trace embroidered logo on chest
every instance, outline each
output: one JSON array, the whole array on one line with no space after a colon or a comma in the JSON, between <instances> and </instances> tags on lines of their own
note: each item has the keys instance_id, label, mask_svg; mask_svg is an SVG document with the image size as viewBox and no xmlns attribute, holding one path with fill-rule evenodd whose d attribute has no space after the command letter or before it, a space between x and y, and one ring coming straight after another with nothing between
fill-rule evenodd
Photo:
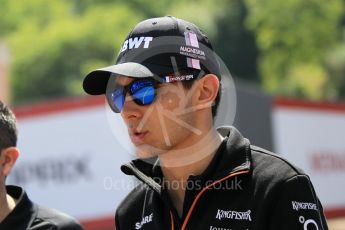
<instances>
[{"instance_id":1,"label":"embroidered logo on chest","mask_svg":"<svg viewBox=\"0 0 345 230\"><path fill-rule=\"evenodd\" d=\"M243 220L252 221L251 216L251 210L250 210L243 212L236 211L232 210L223 210L219 209L217 210L216 219L222 220L223 219L239 220Z\"/></svg>"},{"instance_id":2,"label":"embroidered logo on chest","mask_svg":"<svg viewBox=\"0 0 345 230\"><path fill-rule=\"evenodd\" d=\"M141 221L136 223L135 225L135 229L141 229L143 225L148 223L152 222L153 218L153 213L150 213L152 214L143 217Z\"/></svg>"}]
</instances>

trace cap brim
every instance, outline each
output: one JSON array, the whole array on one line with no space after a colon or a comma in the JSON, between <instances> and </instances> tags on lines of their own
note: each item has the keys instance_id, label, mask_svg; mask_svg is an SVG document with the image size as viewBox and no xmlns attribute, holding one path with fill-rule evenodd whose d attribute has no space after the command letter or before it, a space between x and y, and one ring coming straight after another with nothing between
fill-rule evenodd
<instances>
[{"instance_id":1,"label":"cap brim","mask_svg":"<svg viewBox=\"0 0 345 230\"><path fill-rule=\"evenodd\" d=\"M148 68L141 64L132 62L129 62L110 66L95 70L89 73L84 79L83 84L83 88L86 93L93 95L98 95L105 94L107 85L109 78L112 74L126 76L136 78L140 78L153 77L154 75Z\"/></svg>"}]
</instances>

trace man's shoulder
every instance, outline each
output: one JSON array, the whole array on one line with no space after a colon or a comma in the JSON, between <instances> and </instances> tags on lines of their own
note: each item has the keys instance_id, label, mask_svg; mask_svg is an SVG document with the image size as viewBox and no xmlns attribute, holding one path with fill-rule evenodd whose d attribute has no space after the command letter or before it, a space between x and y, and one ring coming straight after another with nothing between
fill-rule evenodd
<instances>
[{"instance_id":1,"label":"man's shoulder","mask_svg":"<svg viewBox=\"0 0 345 230\"><path fill-rule=\"evenodd\" d=\"M289 161L283 157L277 154L251 144L251 155L252 161L251 159L253 174L264 179L276 181L281 180L279 181L284 181L299 175L307 176L303 170L299 168Z\"/></svg>"},{"instance_id":2,"label":"man's shoulder","mask_svg":"<svg viewBox=\"0 0 345 230\"><path fill-rule=\"evenodd\" d=\"M129 212L137 212L138 210L138 204L142 204L143 201L147 195L147 192L152 192L152 190L148 189L147 185L141 182L139 182L139 184L134 188L127 195L118 206L117 209L117 215L121 216Z\"/></svg>"},{"instance_id":3,"label":"man's shoulder","mask_svg":"<svg viewBox=\"0 0 345 230\"><path fill-rule=\"evenodd\" d=\"M44 227L49 227L49 229L66 230L81 230L83 229L79 222L74 218L64 213L57 210L42 206L36 204L37 208L37 215L33 222L30 226L39 226L44 228L42 229L47 229Z\"/></svg>"},{"instance_id":4,"label":"man's shoulder","mask_svg":"<svg viewBox=\"0 0 345 230\"><path fill-rule=\"evenodd\" d=\"M152 193L154 193L155 192L146 185L140 182L123 200L118 206L116 210L115 218L115 222L117 227L120 228L120 226L131 226L136 222L142 218L143 206L144 202L145 204L145 199L151 197Z\"/></svg>"}]
</instances>

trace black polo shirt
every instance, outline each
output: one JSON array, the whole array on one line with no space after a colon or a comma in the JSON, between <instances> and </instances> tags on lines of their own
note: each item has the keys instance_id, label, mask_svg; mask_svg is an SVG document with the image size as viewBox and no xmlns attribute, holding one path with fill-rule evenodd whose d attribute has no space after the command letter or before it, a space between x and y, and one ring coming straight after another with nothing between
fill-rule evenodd
<instances>
[{"instance_id":1,"label":"black polo shirt","mask_svg":"<svg viewBox=\"0 0 345 230\"><path fill-rule=\"evenodd\" d=\"M16 206L12 211L0 224L0 230L66 230L81 230L83 229L79 223L73 218L65 214L55 210L40 206L34 203L30 200L25 192L22 188L15 186L6 186L7 194L14 198L17 202Z\"/></svg>"},{"instance_id":2,"label":"black polo shirt","mask_svg":"<svg viewBox=\"0 0 345 230\"><path fill-rule=\"evenodd\" d=\"M219 147L209 164L203 172L199 175L190 175L185 185L185 195L184 199L182 217L179 217L172 203L167 189L163 183L159 183L162 187L161 192L161 196L164 201L168 204L177 220L177 221L181 222L186 217L187 213L193 202L198 193L202 190L202 188L213 182L212 178L216 173L216 169L220 162L222 157L225 150L228 137L225 137ZM156 181L163 181L163 174L159 165L159 161L157 161L153 167L153 178L160 178Z\"/></svg>"},{"instance_id":3,"label":"black polo shirt","mask_svg":"<svg viewBox=\"0 0 345 230\"><path fill-rule=\"evenodd\" d=\"M328 229L322 206L307 175L301 170L280 156L253 145L233 127L224 127L217 130L225 139L207 168L202 174L190 176L187 180L194 186L185 189L185 196L182 217L178 215L169 197L165 183L161 183L162 175L157 164L153 164L137 159L120 167L125 174L134 176L141 181L128 195L118 207L115 216L116 230L132 229L151 230L155 229L188 230L219 230L234 229L269 230L296 230L315 229L324 230Z\"/></svg>"}]
</instances>

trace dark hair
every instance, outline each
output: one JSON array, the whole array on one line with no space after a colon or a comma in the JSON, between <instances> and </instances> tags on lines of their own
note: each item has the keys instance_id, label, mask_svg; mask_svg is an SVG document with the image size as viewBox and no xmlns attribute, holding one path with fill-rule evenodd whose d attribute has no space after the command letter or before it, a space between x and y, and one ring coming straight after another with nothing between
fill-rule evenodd
<instances>
[{"instance_id":1,"label":"dark hair","mask_svg":"<svg viewBox=\"0 0 345 230\"><path fill-rule=\"evenodd\" d=\"M0 151L6 148L11 147L15 147L17 144L17 133L16 120L15 116L11 110L1 101L0 102Z\"/></svg>"},{"instance_id":2,"label":"dark hair","mask_svg":"<svg viewBox=\"0 0 345 230\"><path fill-rule=\"evenodd\" d=\"M213 105L212 106L212 114L213 120L217 114L221 96L222 90L221 83L220 81L219 89ZM184 71L179 71L179 74L193 74L194 76L198 76L198 78L200 78L211 72L202 70L201 71L197 70L186 70ZM182 81L182 85L187 89L189 89L193 86L194 80L189 80L191 81Z\"/></svg>"}]
</instances>

